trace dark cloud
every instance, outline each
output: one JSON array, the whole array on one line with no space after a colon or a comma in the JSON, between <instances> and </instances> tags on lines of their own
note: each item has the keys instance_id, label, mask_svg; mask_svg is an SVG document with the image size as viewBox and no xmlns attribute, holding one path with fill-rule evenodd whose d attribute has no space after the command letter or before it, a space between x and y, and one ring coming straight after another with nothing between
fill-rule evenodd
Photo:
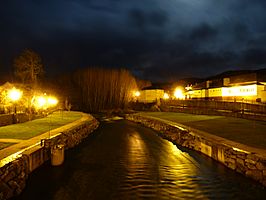
<instances>
[{"instance_id":1,"label":"dark cloud","mask_svg":"<svg viewBox=\"0 0 266 200\"><path fill-rule=\"evenodd\" d=\"M0 23L1 27L0 38L0 73L11 72L13 58L25 48L31 48L40 54L46 67L47 74L60 72L88 66L127 67L142 78L157 80L165 80L182 78L190 76L208 76L228 70L241 69L251 69L265 67L266 47L266 29L265 18L266 0L233 0L229 1L219 0L215 1L211 0L171 0L167 1L155 0L136 1L132 0L59 0L34 1L26 0L22 2L18 0L12 0L1 4L0 11Z\"/></svg>"},{"instance_id":2,"label":"dark cloud","mask_svg":"<svg viewBox=\"0 0 266 200\"><path fill-rule=\"evenodd\" d=\"M205 23L203 24L201 24L197 27L191 30L190 37L191 40L198 40L206 42L206 40L207 40L216 36L218 32L216 29Z\"/></svg>"},{"instance_id":3,"label":"dark cloud","mask_svg":"<svg viewBox=\"0 0 266 200\"><path fill-rule=\"evenodd\" d=\"M249 65L253 66L251 65L258 66L264 66L265 68L266 58L266 48L264 49L249 49L243 52L243 64Z\"/></svg>"},{"instance_id":4,"label":"dark cloud","mask_svg":"<svg viewBox=\"0 0 266 200\"><path fill-rule=\"evenodd\" d=\"M129 11L129 22L134 26L141 30L148 29L154 26L157 27L161 28L162 27L167 23L168 19L167 14L161 11L145 11L138 9L133 9Z\"/></svg>"}]
</instances>

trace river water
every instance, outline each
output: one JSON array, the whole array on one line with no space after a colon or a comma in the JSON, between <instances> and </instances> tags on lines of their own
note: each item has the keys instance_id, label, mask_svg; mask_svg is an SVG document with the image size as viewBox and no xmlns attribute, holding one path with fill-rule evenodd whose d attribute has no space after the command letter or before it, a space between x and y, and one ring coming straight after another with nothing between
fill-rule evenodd
<instances>
[{"instance_id":1,"label":"river water","mask_svg":"<svg viewBox=\"0 0 266 200\"><path fill-rule=\"evenodd\" d=\"M59 200L114 199L198 199L265 199L266 195L266 191L263 187L256 183L231 170L203 155L174 145L170 142L161 138L152 130L125 120L103 122L98 129L76 148L66 151L65 160L64 165L57 167L52 167L49 162L44 165L32 173L28 179L27 186L23 193L16 199L29 200Z\"/></svg>"}]
</instances>

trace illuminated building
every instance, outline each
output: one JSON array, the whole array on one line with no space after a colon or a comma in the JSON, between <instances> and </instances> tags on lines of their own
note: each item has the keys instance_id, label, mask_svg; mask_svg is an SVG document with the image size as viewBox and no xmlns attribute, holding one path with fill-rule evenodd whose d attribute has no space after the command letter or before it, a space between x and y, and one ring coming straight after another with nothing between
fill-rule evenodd
<instances>
[{"instance_id":1,"label":"illuminated building","mask_svg":"<svg viewBox=\"0 0 266 200\"><path fill-rule=\"evenodd\" d=\"M164 90L160 89L145 89L140 92L139 101L139 102L148 103L155 102L163 98L164 96Z\"/></svg>"},{"instance_id":2,"label":"illuminated building","mask_svg":"<svg viewBox=\"0 0 266 200\"><path fill-rule=\"evenodd\" d=\"M234 76L210 80L194 85L190 90L185 93L186 97L190 99L201 99L214 100L235 101L262 102L266 102L266 76L256 73L252 73L248 74L245 74Z\"/></svg>"},{"instance_id":3,"label":"illuminated building","mask_svg":"<svg viewBox=\"0 0 266 200\"><path fill-rule=\"evenodd\" d=\"M158 101L161 99L167 99L167 97L165 97L169 94L166 94L164 89L161 88L163 87L158 86L154 85L156 86L151 86L144 88L140 91L140 93L138 97L138 102L146 103L150 103Z\"/></svg>"}]
</instances>

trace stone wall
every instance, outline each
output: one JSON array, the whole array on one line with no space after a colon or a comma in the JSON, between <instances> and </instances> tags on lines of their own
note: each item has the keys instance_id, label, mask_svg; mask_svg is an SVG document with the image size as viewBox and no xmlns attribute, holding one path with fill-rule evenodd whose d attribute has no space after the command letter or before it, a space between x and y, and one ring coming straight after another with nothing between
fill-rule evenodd
<instances>
[{"instance_id":1,"label":"stone wall","mask_svg":"<svg viewBox=\"0 0 266 200\"><path fill-rule=\"evenodd\" d=\"M200 152L220 162L229 168L236 171L261 183L266 187L266 157L263 155L249 151L243 150L235 147L231 141L227 143L221 142L221 138L208 134L201 132L193 131L193 132L175 124L165 120L160 120L148 117L144 117L136 114L132 114L130 115L126 115L126 119L146 126L158 131L159 135L168 140L178 145L192 149Z\"/></svg>"},{"instance_id":2,"label":"stone wall","mask_svg":"<svg viewBox=\"0 0 266 200\"><path fill-rule=\"evenodd\" d=\"M0 168L0 200L5 200L15 196L19 195L25 187L28 176L31 172L43 164L43 163L51 158L51 148L55 145L59 144L63 144L65 149L72 148L77 145L92 132L98 127L99 123L95 118L92 118L91 121L87 121L81 124L75 126L49 139L44 140L41 144L33 147L25 151L20 155L18 155L16 159L1 167Z\"/></svg>"},{"instance_id":3,"label":"stone wall","mask_svg":"<svg viewBox=\"0 0 266 200\"><path fill-rule=\"evenodd\" d=\"M0 178L1 176L0 183L0 199L3 200L7 199L20 194L25 187L26 185L26 180L28 177L28 166L27 157L25 156L21 156L12 162L8 163L4 167L0 168Z\"/></svg>"}]
</instances>

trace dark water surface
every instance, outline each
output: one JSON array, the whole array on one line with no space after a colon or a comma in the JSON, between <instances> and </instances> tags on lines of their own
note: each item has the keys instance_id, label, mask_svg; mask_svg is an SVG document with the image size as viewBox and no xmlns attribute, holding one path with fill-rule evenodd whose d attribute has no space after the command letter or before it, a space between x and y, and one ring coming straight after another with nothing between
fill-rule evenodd
<instances>
[{"instance_id":1,"label":"dark water surface","mask_svg":"<svg viewBox=\"0 0 266 200\"><path fill-rule=\"evenodd\" d=\"M254 182L226 168L220 164L198 153L184 149L181 150L171 143L157 136L155 132L149 129L121 119L121 121L107 122L101 123L100 127L79 146L71 150L66 151L66 155L64 165L57 167L51 167L49 161L33 173L28 180L26 190L16 199L33 200L49 200L102 199L242 199L266 199L266 190Z\"/></svg>"}]
</instances>

